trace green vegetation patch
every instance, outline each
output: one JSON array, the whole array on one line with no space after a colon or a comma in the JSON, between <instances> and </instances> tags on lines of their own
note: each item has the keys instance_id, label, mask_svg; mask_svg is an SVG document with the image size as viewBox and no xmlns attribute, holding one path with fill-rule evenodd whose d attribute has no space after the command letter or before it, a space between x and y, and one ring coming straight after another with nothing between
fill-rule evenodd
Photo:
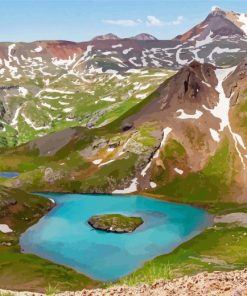
<instances>
[{"instance_id":1,"label":"green vegetation patch","mask_svg":"<svg viewBox=\"0 0 247 296\"><path fill-rule=\"evenodd\" d=\"M88 221L88 222L93 228L104 231L111 232L119 233L132 232L137 228L144 222L142 218L140 217L132 217L126 216L119 214L104 214L106 215L102 215L92 216Z\"/></svg>"},{"instance_id":2,"label":"green vegetation patch","mask_svg":"<svg viewBox=\"0 0 247 296\"><path fill-rule=\"evenodd\" d=\"M126 180L133 175L134 175L135 167L138 157L136 154L132 153L121 159L117 159L103 166L96 172L91 176L81 182L80 190L84 192L111 192L111 188L112 189Z\"/></svg>"},{"instance_id":3,"label":"green vegetation patch","mask_svg":"<svg viewBox=\"0 0 247 296\"><path fill-rule=\"evenodd\" d=\"M172 252L172 253L160 256L151 261L146 263L137 271L119 281L120 284L125 284L135 285L144 282L152 283L156 280L161 279L168 279L186 275L193 275L204 271L211 272L217 270L221 271L226 271L245 268L247 263L247 255L246 251L247 237L247 229L233 224L220 224L208 229L191 240L181 245Z\"/></svg>"},{"instance_id":4,"label":"green vegetation patch","mask_svg":"<svg viewBox=\"0 0 247 296\"><path fill-rule=\"evenodd\" d=\"M162 152L161 150L161 159L163 160L168 159L172 160L176 159L180 157L184 157L186 155L186 151L184 147L178 141L174 139L169 139L163 150Z\"/></svg>"},{"instance_id":5,"label":"green vegetation patch","mask_svg":"<svg viewBox=\"0 0 247 296\"><path fill-rule=\"evenodd\" d=\"M232 151L228 140L226 138L221 145L221 147L216 151L215 155L211 157L206 166L199 172L191 173L184 177L182 176L177 177L167 184L163 186L158 187L154 192L158 194L162 194L181 201L188 201L186 202L195 201L200 201L207 202L214 201L216 202L223 199L225 195L229 192L230 188L233 184L234 168L233 170L234 160L234 155Z\"/></svg>"},{"instance_id":6,"label":"green vegetation patch","mask_svg":"<svg viewBox=\"0 0 247 296\"><path fill-rule=\"evenodd\" d=\"M158 188L165 185L166 184L174 177L174 167L179 166L179 167L184 166L186 166L187 162L187 154L185 149L181 143L180 143L175 139L169 139L164 147L161 149L160 154L160 160L159 165L153 167L152 172L152 179L157 185L158 183Z\"/></svg>"},{"instance_id":7,"label":"green vegetation patch","mask_svg":"<svg viewBox=\"0 0 247 296\"><path fill-rule=\"evenodd\" d=\"M79 290L83 288L91 288L99 286L99 283L73 270L66 267L57 265L46 260L30 254L24 254L20 252L20 248L17 246L5 247L0 245L0 285L2 289L21 290L31 290L45 292L47 288L51 286L55 287L59 290Z\"/></svg>"}]
</instances>

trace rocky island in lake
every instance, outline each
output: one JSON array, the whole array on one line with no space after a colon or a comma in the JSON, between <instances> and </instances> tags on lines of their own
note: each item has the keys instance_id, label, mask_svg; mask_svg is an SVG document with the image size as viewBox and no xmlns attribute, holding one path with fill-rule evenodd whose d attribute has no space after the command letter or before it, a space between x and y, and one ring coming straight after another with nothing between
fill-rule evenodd
<instances>
[{"instance_id":1,"label":"rocky island in lake","mask_svg":"<svg viewBox=\"0 0 247 296\"><path fill-rule=\"evenodd\" d=\"M132 217L126 216L119 214L104 214L106 215L102 215L92 216L88 221L88 223L94 228L100 230L109 232L122 233L128 233L132 232L137 228L144 222L142 218L140 217Z\"/></svg>"}]
</instances>

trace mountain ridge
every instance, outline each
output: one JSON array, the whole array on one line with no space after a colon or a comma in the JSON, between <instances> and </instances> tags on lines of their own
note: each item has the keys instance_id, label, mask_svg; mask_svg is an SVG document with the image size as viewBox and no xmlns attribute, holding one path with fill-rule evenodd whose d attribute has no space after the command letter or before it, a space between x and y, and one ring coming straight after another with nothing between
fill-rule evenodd
<instances>
[{"instance_id":1,"label":"mountain ridge","mask_svg":"<svg viewBox=\"0 0 247 296\"><path fill-rule=\"evenodd\" d=\"M207 28L202 29L200 36L189 37L183 42L176 39L167 41L157 40L152 36L144 34L137 35L136 39L92 40L88 42L50 41L39 41L31 43L0 43L0 83L5 87L0 92L0 104L2 145L7 142L17 145L45 134L50 131L54 131L71 126L80 125L92 128L104 125L115 118L114 111L132 102L134 97L135 103L145 98L173 73L195 60L201 63L208 63L218 66L235 66L246 56L247 48L247 40L239 29L225 17L228 12L215 9L202 23L206 20L217 19L213 23L219 23L218 28L222 28L222 15L224 15L224 23L230 24L230 31L233 27L239 34L234 34L229 38L225 38L226 31L220 31L216 28L215 35ZM81 97L85 98L88 107L82 111ZM36 105L40 111L38 116L33 116ZM104 38L120 38L110 33ZM235 14L236 19L243 15L231 12L231 18ZM10 85L19 86L18 88L6 89ZM90 79L99 82L94 84L89 83ZM223 36L218 36L216 32L221 32ZM136 85L130 82L135 79L139 81L133 81ZM111 114L110 119L106 114ZM204 27L200 23L199 28Z\"/></svg>"},{"instance_id":2,"label":"mountain ridge","mask_svg":"<svg viewBox=\"0 0 247 296\"><path fill-rule=\"evenodd\" d=\"M79 168L68 166L67 161L62 171L52 165L46 169L37 170L42 177L38 186L31 182L26 183L26 177L29 181L34 171L27 172L12 181L7 181L4 185L32 190L43 190L45 185L46 190L68 190L69 184L75 183L81 186L74 190L81 192L95 192L99 193L114 192L124 193L129 185L133 192L148 191L159 193L167 191L170 185L179 177L180 182L192 176L205 176L204 183L212 182L208 175L207 170L213 170L214 178L222 179L224 190L229 190L228 194L223 197L220 188L215 187L217 198L234 199L236 191L238 191L238 201L245 197L246 188L244 178L246 163L245 157L246 149L244 145L247 135L236 123L232 116L235 112L235 105L230 103L230 98L228 109L220 110L222 104L226 104L228 80L236 76L235 69L219 68L209 64L203 64L194 61L158 87L149 97L126 112L123 116L109 124L98 129L73 128L43 137L19 148L16 151L18 155L37 152L41 156L47 158L51 157L55 159L60 155L69 159L70 147L74 147L73 152L77 155L77 148L84 162L88 163L89 169L79 170L80 166L78 161ZM120 180L105 173L101 185L92 181L105 171L104 167L118 169L129 160L129 171L123 171L126 175ZM222 149L226 151L225 158L221 160L223 166L227 167L226 171L214 172L215 168L210 164L218 155ZM164 158L164 149L168 149L169 145L176 146L173 158ZM242 74L237 76L242 80L243 72L240 65L239 70ZM5 157L3 157L0 165L4 167ZM178 148L181 155L175 153ZM206 200L211 197L206 193ZM82 177L82 173L84 182L79 181ZM144 130L146 136L141 136ZM229 156L232 161L226 161ZM232 169L236 170L234 177ZM228 187L235 182L234 186Z\"/></svg>"},{"instance_id":3,"label":"mountain ridge","mask_svg":"<svg viewBox=\"0 0 247 296\"><path fill-rule=\"evenodd\" d=\"M241 36L246 36L246 32L241 27L240 23L236 20L237 13L230 12L226 12L217 7L205 18L206 19L185 33L174 38L183 42L187 42L191 40L195 41L203 39L204 36L209 36L212 38L218 36L226 36L228 37L237 35ZM233 18L229 16L231 14Z\"/></svg>"}]
</instances>

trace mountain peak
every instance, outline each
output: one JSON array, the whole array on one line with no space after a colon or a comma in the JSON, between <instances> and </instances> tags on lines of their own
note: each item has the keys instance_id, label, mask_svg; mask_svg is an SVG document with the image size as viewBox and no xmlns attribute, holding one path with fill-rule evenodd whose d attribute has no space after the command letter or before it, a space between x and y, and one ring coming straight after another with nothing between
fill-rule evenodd
<instances>
[{"instance_id":1,"label":"mountain peak","mask_svg":"<svg viewBox=\"0 0 247 296\"><path fill-rule=\"evenodd\" d=\"M121 39L116 35L111 33L107 33L109 34L101 35L97 36L92 39L93 41L98 40L116 40Z\"/></svg>"},{"instance_id":2,"label":"mountain peak","mask_svg":"<svg viewBox=\"0 0 247 296\"><path fill-rule=\"evenodd\" d=\"M212 7L212 10L205 20L200 23L185 33L176 37L176 38L182 42L194 41L195 43L197 40L201 41L205 40L205 43L208 37L212 38L216 37L219 38L224 37L245 36L245 27L242 19L246 20L244 17L240 18L240 15L234 12L229 12L225 11L220 8L215 6L216 7Z\"/></svg>"},{"instance_id":3,"label":"mountain peak","mask_svg":"<svg viewBox=\"0 0 247 296\"><path fill-rule=\"evenodd\" d=\"M221 15L225 16L226 12L224 10L217 6L213 6L211 10L211 13L210 14L214 16L218 16Z\"/></svg>"},{"instance_id":4,"label":"mountain peak","mask_svg":"<svg viewBox=\"0 0 247 296\"><path fill-rule=\"evenodd\" d=\"M146 33L141 33L133 37L131 37L131 39L140 40L146 40L144 41L149 40L158 40L156 37L150 34Z\"/></svg>"}]
</instances>

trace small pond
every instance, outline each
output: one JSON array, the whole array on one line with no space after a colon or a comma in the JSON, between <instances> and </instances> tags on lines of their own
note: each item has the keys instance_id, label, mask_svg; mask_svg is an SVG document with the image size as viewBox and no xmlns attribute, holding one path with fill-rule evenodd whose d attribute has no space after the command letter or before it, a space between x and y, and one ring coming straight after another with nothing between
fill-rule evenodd
<instances>
[{"instance_id":1,"label":"small pond","mask_svg":"<svg viewBox=\"0 0 247 296\"><path fill-rule=\"evenodd\" d=\"M17 172L0 172L0 178L14 178L20 175L19 174L18 172Z\"/></svg>"}]
</instances>

